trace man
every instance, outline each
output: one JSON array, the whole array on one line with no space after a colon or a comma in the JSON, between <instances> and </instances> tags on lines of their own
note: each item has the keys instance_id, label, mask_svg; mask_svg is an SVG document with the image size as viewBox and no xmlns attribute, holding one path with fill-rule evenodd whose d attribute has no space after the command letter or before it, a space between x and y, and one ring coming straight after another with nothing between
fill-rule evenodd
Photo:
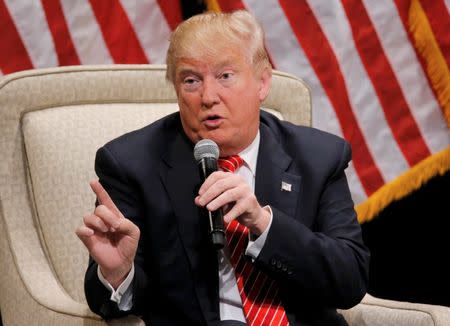
<instances>
[{"instance_id":1,"label":"man","mask_svg":"<svg viewBox=\"0 0 450 326\"><path fill-rule=\"evenodd\" d=\"M309 128L292 125L260 110L260 105L270 90L271 68L264 46L262 30L253 17L243 10L230 14L206 14L195 16L180 25L172 35L167 57L167 77L173 84L177 94L180 111L137 131L122 136L99 149L96 159L96 171L101 181L90 182L99 204L93 213L86 215L77 234L89 250L91 257L85 280L86 297L92 310L106 319L130 313L140 315L150 325L237 325L346 325L336 308L348 308L358 303L366 292L369 254L363 244L344 172L351 155L349 145L337 137ZM213 173L202 183L192 151L194 144L203 139L211 139L219 145L221 158L239 154L242 165L234 173L219 171ZM216 253L209 238L207 218L199 218L200 207L213 211L223 207L225 224L242 231L238 240L227 232L228 246ZM245 242L245 260L234 246Z\"/></svg>"}]
</instances>

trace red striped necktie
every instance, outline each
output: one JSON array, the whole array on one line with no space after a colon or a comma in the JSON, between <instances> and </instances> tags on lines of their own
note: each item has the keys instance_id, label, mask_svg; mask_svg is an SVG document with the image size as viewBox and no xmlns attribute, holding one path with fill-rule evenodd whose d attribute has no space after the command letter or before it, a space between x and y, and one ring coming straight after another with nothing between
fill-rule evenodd
<instances>
[{"instance_id":1,"label":"red striped necktie","mask_svg":"<svg viewBox=\"0 0 450 326\"><path fill-rule=\"evenodd\" d=\"M287 318L278 293L278 287L275 281L271 279L261 271L254 268L252 263L248 259L243 256L248 243L248 228L240 224L236 220L232 220L226 227L226 235L229 251L231 264L233 265L238 289L242 300L244 312L248 325L253 326L279 325L284 326L290 325ZM224 158L219 158L218 165L222 170L234 173L245 162L237 155Z\"/></svg>"}]
</instances>

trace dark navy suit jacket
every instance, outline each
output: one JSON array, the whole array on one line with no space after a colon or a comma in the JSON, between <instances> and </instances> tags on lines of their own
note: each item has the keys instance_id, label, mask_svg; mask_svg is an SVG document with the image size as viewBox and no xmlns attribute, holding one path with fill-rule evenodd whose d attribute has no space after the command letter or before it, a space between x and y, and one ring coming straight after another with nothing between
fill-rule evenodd
<instances>
[{"instance_id":1,"label":"dark navy suit jacket","mask_svg":"<svg viewBox=\"0 0 450 326\"><path fill-rule=\"evenodd\" d=\"M261 205L272 205L273 221L264 246L254 264L278 281L282 301L291 325L346 325L345 321L335 308L349 308L358 303L367 291L369 254L362 242L361 230L356 218L344 170L352 156L349 145L341 138L307 127L301 127L282 121L267 113L261 111L260 142L256 171L255 194ZM135 277L133 281L133 313L141 316L150 325L220 325L217 255L209 242L207 219L199 218L199 209L193 202L201 182L197 165L193 156L193 145L182 130L179 114L175 113L139 130L124 135L110 142L98 150L95 168L100 181L124 215L138 225L142 233L135 262ZM85 277L85 291L89 305L93 311L108 319L123 315L109 299L110 294L97 278L97 264L91 260ZM291 185L291 191L282 190L282 181Z\"/></svg>"}]
</instances>

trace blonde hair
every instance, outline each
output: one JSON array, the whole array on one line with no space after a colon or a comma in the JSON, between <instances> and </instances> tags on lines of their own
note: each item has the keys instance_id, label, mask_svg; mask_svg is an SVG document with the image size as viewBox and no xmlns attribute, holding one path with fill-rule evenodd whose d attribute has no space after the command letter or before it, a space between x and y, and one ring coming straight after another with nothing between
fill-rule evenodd
<instances>
[{"instance_id":1,"label":"blonde hair","mask_svg":"<svg viewBox=\"0 0 450 326\"><path fill-rule=\"evenodd\" d=\"M209 12L194 16L185 21L178 26L172 34L170 38L170 43L166 59L167 68L166 77L170 82L174 83L177 62L180 58L189 57L216 56L222 51L224 46L231 49L239 49L244 51L250 64L252 64L256 73L260 73L266 68L271 69L269 58L264 46L264 33L262 27L250 13L244 10L240 10L230 13L221 13Z\"/></svg>"}]
</instances>

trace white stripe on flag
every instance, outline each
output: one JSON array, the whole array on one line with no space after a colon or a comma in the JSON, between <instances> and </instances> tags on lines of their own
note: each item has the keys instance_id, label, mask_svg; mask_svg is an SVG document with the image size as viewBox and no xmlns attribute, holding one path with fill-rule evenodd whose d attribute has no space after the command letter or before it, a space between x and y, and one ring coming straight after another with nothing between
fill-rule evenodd
<instances>
[{"instance_id":1,"label":"white stripe on flag","mask_svg":"<svg viewBox=\"0 0 450 326\"><path fill-rule=\"evenodd\" d=\"M361 184L360 180L355 170L353 163L353 161L351 161L345 171L346 176L348 180L348 182L353 200L355 204L356 205L361 203L367 199L367 195Z\"/></svg>"},{"instance_id":2,"label":"white stripe on flag","mask_svg":"<svg viewBox=\"0 0 450 326\"><path fill-rule=\"evenodd\" d=\"M450 0L445 0L445 3L447 10L449 13L450 15Z\"/></svg>"},{"instance_id":3,"label":"white stripe on flag","mask_svg":"<svg viewBox=\"0 0 450 326\"><path fill-rule=\"evenodd\" d=\"M169 37L171 33L171 30L156 0L143 0L139 1L131 0L120 0L123 7L147 56L150 60L151 63L165 63L166 54L169 44Z\"/></svg>"},{"instance_id":4,"label":"white stripe on flag","mask_svg":"<svg viewBox=\"0 0 450 326\"><path fill-rule=\"evenodd\" d=\"M386 120L384 113L371 81L368 76L355 45L347 17L340 1L336 0L308 0L310 7L323 30L337 59L344 78L352 108L370 151L385 181L392 180L409 167L407 162L394 138L389 125ZM390 157L390 160L385 160L384 157Z\"/></svg>"},{"instance_id":5,"label":"white stripe on flag","mask_svg":"<svg viewBox=\"0 0 450 326\"><path fill-rule=\"evenodd\" d=\"M303 50L299 44L291 27L285 16L283 11L276 0L268 0L263 2L256 0L246 0L245 5L258 19L265 29L265 33L268 50L277 69L291 73L305 80L312 90L312 110L313 126L342 137L343 134L333 107ZM351 163L346 171L347 176L351 189L353 199L357 204L363 202L367 197L352 163Z\"/></svg>"},{"instance_id":6,"label":"white stripe on flag","mask_svg":"<svg viewBox=\"0 0 450 326\"><path fill-rule=\"evenodd\" d=\"M81 1L61 0L62 9L66 18L67 24L81 63L84 64L106 64L113 63L110 53L106 45L98 23L89 2L86 0Z\"/></svg>"},{"instance_id":7,"label":"white stripe on flag","mask_svg":"<svg viewBox=\"0 0 450 326\"><path fill-rule=\"evenodd\" d=\"M277 69L291 73L301 78L311 87L312 93L312 106L313 110L312 115L314 127L321 129L342 137L342 131L340 127L334 110L321 84L309 62L303 50L296 39L295 34L286 18L282 9L277 0L268 0L263 2L256 0L246 0L245 3L248 9L257 17L259 22L263 25L265 32L268 50Z\"/></svg>"},{"instance_id":8,"label":"white stripe on flag","mask_svg":"<svg viewBox=\"0 0 450 326\"><path fill-rule=\"evenodd\" d=\"M14 22L25 47L35 68L58 66L58 61L53 41L42 5L41 1L15 0L5 0L4 2L8 9Z\"/></svg>"},{"instance_id":9,"label":"white stripe on flag","mask_svg":"<svg viewBox=\"0 0 450 326\"><path fill-rule=\"evenodd\" d=\"M421 66L417 59L415 51L408 37L398 13L397 9L392 0L383 0L373 1L363 0L364 4L376 30L386 55L400 84L406 100L411 112L414 117L424 140L432 153L437 152L450 145L450 139L448 135L448 128L438 103L431 89ZM393 164L394 160L386 154L389 160L383 159Z\"/></svg>"}]
</instances>

